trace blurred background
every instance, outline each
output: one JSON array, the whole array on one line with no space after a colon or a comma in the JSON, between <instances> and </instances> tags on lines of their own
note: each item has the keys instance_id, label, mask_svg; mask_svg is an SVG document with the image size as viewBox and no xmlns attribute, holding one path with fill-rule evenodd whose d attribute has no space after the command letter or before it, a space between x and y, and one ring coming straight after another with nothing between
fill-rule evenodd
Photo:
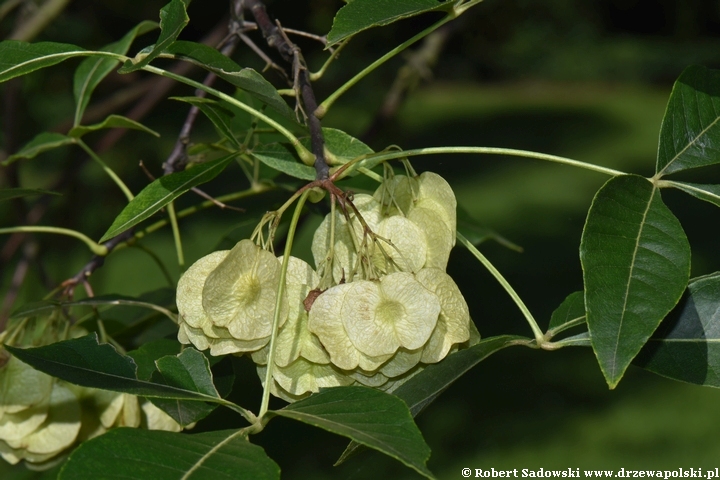
<instances>
[{"instance_id":1,"label":"blurred background","mask_svg":"<svg viewBox=\"0 0 720 480\"><path fill-rule=\"evenodd\" d=\"M324 126L343 129L378 150L394 144L406 148L460 145L508 147L559 155L644 175L653 174L661 118L674 81L690 63L720 67L720 2L701 0L486 0L444 30L437 61L426 65L396 107L381 113L398 72L413 55L402 55L384 65L342 97L323 121ZM609 392L590 349L541 352L511 347L492 356L458 381L417 419L433 454L428 466L441 478L461 478L461 468L562 468L631 469L714 468L720 466L720 391L666 380L632 366L618 388ZM543 328L566 295L583 288L578 249L586 212L595 192L607 179L602 174L512 157L455 155L413 159L416 171L433 170L448 179L467 215L523 248L522 254L490 241L480 247L521 295ZM79 150L65 148L1 169L0 187L54 188L64 195L47 201L39 224L72 228L99 239L126 201L120 192ZM339 467L331 466L346 446L342 438L278 418L256 439L283 468L283 478L419 478L416 474L393 460L367 452ZM66 131L73 119L72 72L80 61L71 61L1 85L3 123L0 148L8 155L42 131ZM27 248L10 248L7 237L0 238L0 291L4 314L26 302L39 300L53 287L74 274L90 259L87 249L73 238L36 234L26 278L8 305L13 276ZM35 38L96 48L118 39L141 19L157 20L163 0L75 0ZM141 121L163 135L159 140L140 133L127 133L101 155L136 193L149 181L138 165L140 159L155 176L171 150L186 113L184 104L163 99ZM468 300L472 317L483 337L505 333L531 335L528 326L506 294L466 250L455 249L448 268ZM288 193L276 192L237 205L248 212L209 210L180 222L187 264L224 244L249 235L262 212L284 201ZM358 34L314 88L321 100L374 59L440 18L431 14ZM693 277L719 270L720 260L717 238L720 210L677 192L663 190L663 199L681 220L693 248ZM129 248L114 253L90 279L95 292L139 295L169 285L142 250ZM269 11L287 27L326 34L341 0L267 1ZM98 88L90 114L127 113L144 97L147 76L135 73L124 76L113 74ZM191 22L180 38L198 41L227 23L228 2L193 2L189 9ZM242 404L255 409L261 388L251 365L239 358L233 365L248 379L232 393ZM170 232L164 228L141 242L164 260L175 280L179 274ZM5 0L0 6L10 12L0 20L0 37L7 38L38 2ZM20 225L40 200L33 198L20 202L0 204L0 227ZM207 185L206 191L217 195L244 188L239 170ZM323 213L320 208L305 219L296 252L307 257L312 233ZM310 40L298 40L312 69L319 68L327 55ZM230 425L234 414L216 410L197 430ZM689 180L720 183L720 168L708 168L684 175ZM0 463L0 478L33 478L39 474ZM198 143L213 139L212 124L201 118L191 140ZM262 70L263 62L243 48L234 57L239 64ZM154 41L154 32L139 38L132 53ZM98 149L108 139L99 134L87 137ZM192 95L191 89L175 86L168 95ZM197 203L197 198L186 194L178 208ZM271 71L266 77L281 86Z\"/></svg>"}]
</instances>

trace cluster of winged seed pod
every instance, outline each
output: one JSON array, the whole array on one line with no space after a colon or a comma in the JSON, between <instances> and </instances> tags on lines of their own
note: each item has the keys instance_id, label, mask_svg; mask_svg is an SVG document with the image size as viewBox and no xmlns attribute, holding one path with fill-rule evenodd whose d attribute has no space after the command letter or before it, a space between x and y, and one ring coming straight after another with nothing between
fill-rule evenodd
<instances>
[{"instance_id":1,"label":"cluster of winged seed pod","mask_svg":"<svg viewBox=\"0 0 720 480\"><path fill-rule=\"evenodd\" d=\"M23 460L39 469L52 466L54 458L63 453L77 443L104 433L109 428L123 426L178 431L182 428L169 416L149 402L130 395L76 386L54 378L36 370L9 354L1 345L4 338L0 338L0 456L9 463L16 464ZM15 336L21 341L12 342L17 346L37 346L58 341L56 326L48 319L29 323L32 328ZM45 330L41 338L31 343L22 340L23 337L30 338ZM88 332L74 327L70 331L70 336L80 336Z\"/></svg>"},{"instance_id":2,"label":"cluster of winged seed pod","mask_svg":"<svg viewBox=\"0 0 720 480\"><path fill-rule=\"evenodd\" d=\"M242 240L232 250L215 252L196 261L178 283L179 340L216 355L250 353L263 380L266 376L275 307L279 306L279 330L274 345L271 393L291 402L327 387L359 384L391 391L430 363L436 363L460 345L479 338L460 290L445 270L455 240L456 222L456 201L450 186L439 175L427 172L415 177L395 176L385 181L372 196L359 194L345 204L345 212L336 211L327 216L314 234L312 251L318 272L301 259L289 258L282 299L277 297L282 261L250 240Z\"/></svg>"}]
</instances>

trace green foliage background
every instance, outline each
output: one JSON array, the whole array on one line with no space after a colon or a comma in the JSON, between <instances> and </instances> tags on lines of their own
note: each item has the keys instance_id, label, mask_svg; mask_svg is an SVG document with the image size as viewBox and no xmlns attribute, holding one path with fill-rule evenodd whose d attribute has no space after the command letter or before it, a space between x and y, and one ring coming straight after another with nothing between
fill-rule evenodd
<instances>
[{"instance_id":1,"label":"green foliage background","mask_svg":"<svg viewBox=\"0 0 720 480\"><path fill-rule=\"evenodd\" d=\"M720 13L701 2L631 2L628 10L609 0L581 2L487 0L465 17L434 72L434 80L411 93L393 121L370 145L379 149L393 142L407 149L435 145L484 145L536 150L651 175L661 120L673 81L688 63L720 64ZM461 468L714 468L720 455L718 391L665 380L635 368L615 391L609 392L591 351L566 349L552 353L510 349L491 357L455 384L417 420L433 452L429 466L441 478L459 478ZM430 169L448 178L462 206L474 217L524 248L522 255L490 243L483 248L542 322L568 293L583 288L577 251L587 208L605 177L564 167L502 157L454 156L413 161L417 171ZM331 434L279 419L256 439L282 467L284 478L416 478L415 474L395 461L370 453L336 469L329 467L345 447ZM97 239L108 226L108 211L119 212L125 202L121 192L107 188L107 181L93 163L80 164L77 151L62 150L25 163L20 171L24 187L45 188L66 168L78 169L75 186L47 214L57 225L80 230ZM38 38L93 47L115 40L140 19L155 19L163 1L116 0L99 2L76 1ZM1 138L4 148L25 143L36 131L52 129L72 118L71 72L76 62L31 74L22 85L14 136ZM448 269L470 301L471 314L483 336L526 331L524 321L504 292L464 249L455 250ZM157 174L184 118L185 105L166 100L145 123L163 135L159 141L133 131L105 156L135 192L148 182L136 164L141 159ZM717 270L720 260L715 233L720 215L715 207L698 201L679 205L680 192L667 192L666 201L682 221L693 248L693 277ZM357 86L323 121L358 136L368 127L401 61L397 60ZM166 285L161 272L138 268L148 262L146 254L132 248L114 253L92 279L95 290L135 295ZM329 73L328 90L337 86L353 72L431 20L423 17L359 36ZM256 223L232 212L211 211L182 225L186 257L190 262L216 247L218 237L241 238ZM72 239L38 235L42 253L39 258L54 284L75 273L87 260L87 251ZM317 0L306 2L267 2L285 25L325 33L340 2ZM198 1L189 8L191 23L181 38L196 40L224 16L225 1L202 7ZM250 402L259 397L259 381L249 363L235 362L250 380L235 395ZM175 255L169 231L148 237L147 242L171 266ZM44 295L43 280L34 270L22 290L17 305ZM107 96L139 79L113 75L97 94ZM308 254L311 235L321 218L319 214L302 229L298 249ZM226 412L216 411L197 430L227 425ZM1 478L33 478L35 473L2 465ZM0 225L16 225L18 212L0 206ZM197 142L213 130L204 118L193 136ZM4 291L13 270L11 262L0 273ZM241 56L239 63L261 69L257 58ZM10 30L12 17L0 24L2 37ZM172 95L190 95L189 88L176 88ZM701 181L690 172L683 179ZM209 191L224 191L218 182ZM268 194L277 204L282 196Z\"/></svg>"}]
</instances>

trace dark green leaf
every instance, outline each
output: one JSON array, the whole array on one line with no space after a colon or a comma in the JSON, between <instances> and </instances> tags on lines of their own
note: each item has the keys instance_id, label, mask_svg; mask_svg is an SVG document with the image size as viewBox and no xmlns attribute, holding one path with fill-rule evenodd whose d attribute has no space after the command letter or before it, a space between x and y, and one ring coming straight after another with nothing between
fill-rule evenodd
<instances>
[{"instance_id":1,"label":"dark green leaf","mask_svg":"<svg viewBox=\"0 0 720 480\"><path fill-rule=\"evenodd\" d=\"M327 36L328 47L340 42L346 38L372 27L388 25L393 22L431 11L442 10L450 10L455 2L451 1L440 2L436 0L353 0L339 10L335 16L331 30Z\"/></svg>"},{"instance_id":2,"label":"dark green leaf","mask_svg":"<svg viewBox=\"0 0 720 480\"><path fill-rule=\"evenodd\" d=\"M346 163L358 157L374 153L372 149L360 140L339 129L331 128L322 128L326 148L335 155L336 159L342 163ZM360 166L364 166L369 167L360 162Z\"/></svg>"},{"instance_id":3,"label":"dark green leaf","mask_svg":"<svg viewBox=\"0 0 720 480\"><path fill-rule=\"evenodd\" d=\"M460 205L457 206L457 230L464 236L474 245L476 246L488 240L493 240L507 248L519 252L523 252L522 248L490 229L479 225L479 221L472 217L466 209Z\"/></svg>"},{"instance_id":4,"label":"dark green leaf","mask_svg":"<svg viewBox=\"0 0 720 480\"><path fill-rule=\"evenodd\" d=\"M150 380L153 372L157 370L155 361L163 357L170 355L176 355L180 353L181 345L178 341L166 339L159 339L145 344L135 350L128 352L128 356L132 357L137 367L137 378L141 380Z\"/></svg>"},{"instance_id":5,"label":"dark green leaf","mask_svg":"<svg viewBox=\"0 0 720 480\"><path fill-rule=\"evenodd\" d=\"M585 323L585 315L584 292L579 291L570 294L552 314L549 324L548 330L552 336L566 329Z\"/></svg>"},{"instance_id":6,"label":"dark green leaf","mask_svg":"<svg viewBox=\"0 0 720 480\"><path fill-rule=\"evenodd\" d=\"M185 390L192 391L212 397L220 397L215 388L208 360L203 354L193 348L186 348L180 354L162 357L156 361L157 371L152 373L152 382L178 387ZM200 402L176 400L155 399L151 401L184 427L205 417L215 409L217 405L210 405Z\"/></svg>"},{"instance_id":7,"label":"dark green leaf","mask_svg":"<svg viewBox=\"0 0 720 480\"><path fill-rule=\"evenodd\" d=\"M136 365L131 357L122 355L110 344L99 344L96 333L83 337L64 341L41 347L22 349L8 346L4 347L20 360L45 373L78 385L115 391L153 398L161 398L206 401L216 401L217 398L182 388L139 380L136 376Z\"/></svg>"},{"instance_id":8,"label":"dark green leaf","mask_svg":"<svg viewBox=\"0 0 720 480\"><path fill-rule=\"evenodd\" d=\"M706 201L720 207L720 185L696 184L692 183L672 181L672 186L681 190L702 200Z\"/></svg>"},{"instance_id":9,"label":"dark green leaf","mask_svg":"<svg viewBox=\"0 0 720 480\"><path fill-rule=\"evenodd\" d=\"M113 478L165 480L202 480L206 479L221 480L280 480L280 469L266 454L261 447L251 444L243 434L236 430L215 431L195 434L185 434L128 428L117 428L84 443L72 453L57 480L104 479L111 473Z\"/></svg>"},{"instance_id":10,"label":"dark green leaf","mask_svg":"<svg viewBox=\"0 0 720 480\"><path fill-rule=\"evenodd\" d=\"M189 22L189 18L186 11L187 6L191 0L172 0L160 10L160 26L161 32L155 45L149 48L145 49L136 57L136 61L128 60L119 71L121 73L128 73L139 69L147 65L154 59L162 53L162 51L175 41L181 32Z\"/></svg>"},{"instance_id":11,"label":"dark green leaf","mask_svg":"<svg viewBox=\"0 0 720 480\"><path fill-rule=\"evenodd\" d=\"M155 136L159 138L160 134L136 121L126 117L118 115L110 115L100 123L88 126L79 126L72 128L68 134L70 137L79 138L85 135L85 134L107 128L122 128L140 130Z\"/></svg>"},{"instance_id":12,"label":"dark green leaf","mask_svg":"<svg viewBox=\"0 0 720 480\"><path fill-rule=\"evenodd\" d=\"M143 189L123 210L115 219L110 227L100 240L101 243L116 236L151 216L165 206L192 188L213 179L231 162L236 154L232 154L215 160L197 165L184 171L164 176L157 179Z\"/></svg>"},{"instance_id":13,"label":"dark green leaf","mask_svg":"<svg viewBox=\"0 0 720 480\"><path fill-rule=\"evenodd\" d=\"M174 321L176 320L174 314L166 309L153 303L142 301L132 297L127 297L119 295L101 295L80 300L64 302L56 300L48 300L27 304L19 308L13 312L11 318L18 318L32 316L45 313L53 310L59 307L92 306L96 307L100 306L119 305L140 307L157 311L166 315Z\"/></svg>"},{"instance_id":14,"label":"dark green leaf","mask_svg":"<svg viewBox=\"0 0 720 480\"><path fill-rule=\"evenodd\" d=\"M260 145L251 151L252 156L268 166L283 173L299 179L311 181L315 180L316 176L316 172L314 168L304 164L300 160L297 156L295 149L288 144L282 143L273 143Z\"/></svg>"},{"instance_id":15,"label":"dark green leaf","mask_svg":"<svg viewBox=\"0 0 720 480\"><path fill-rule=\"evenodd\" d=\"M702 66L690 66L683 72L674 85L661 126L656 172L662 175L693 168L720 163L720 71L708 69Z\"/></svg>"},{"instance_id":16,"label":"dark green leaf","mask_svg":"<svg viewBox=\"0 0 720 480\"><path fill-rule=\"evenodd\" d=\"M404 402L394 396L366 387L350 386L325 389L305 399L295 402L280 410L273 411L274 414L297 420L346 437L395 458L428 478L434 478L425 465L430 455L430 449L425 442Z\"/></svg>"},{"instance_id":17,"label":"dark green leaf","mask_svg":"<svg viewBox=\"0 0 720 480\"><path fill-rule=\"evenodd\" d=\"M635 360L638 365L660 375L685 382L714 387L720 387L720 272L690 280L686 293L676 309L667 317Z\"/></svg>"},{"instance_id":18,"label":"dark green leaf","mask_svg":"<svg viewBox=\"0 0 720 480\"><path fill-rule=\"evenodd\" d=\"M86 55L86 51L74 45L50 42L29 43L15 40L0 41L0 83L15 77L23 75L45 67L51 66L73 57Z\"/></svg>"},{"instance_id":19,"label":"dark green leaf","mask_svg":"<svg viewBox=\"0 0 720 480\"><path fill-rule=\"evenodd\" d=\"M20 198L29 196L48 195L53 195L58 196L62 195L59 193L41 189L13 188L8 188L6 189L0 189L0 201L4 201L9 200L15 198Z\"/></svg>"},{"instance_id":20,"label":"dark green leaf","mask_svg":"<svg viewBox=\"0 0 720 480\"><path fill-rule=\"evenodd\" d=\"M633 175L613 177L598 191L589 210L580 245L580 256L583 269L587 322L594 350L609 387L614 389L628 366L664 318L677 303L687 285L690 268L690 246L680 223L662 201L658 189L645 178Z\"/></svg>"},{"instance_id":21,"label":"dark green leaf","mask_svg":"<svg viewBox=\"0 0 720 480\"><path fill-rule=\"evenodd\" d=\"M237 139L231 125L233 113L221 106L221 104L213 100L199 97L172 97L172 99L185 102L195 106L204 113L213 124L220 135L224 137L238 150L242 148L242 144Z\"/></svg>"},{"instance_id":22,"label":"dark green leaf","mask_svg":"<svg viewBox=\"0 0 720 480\"><path fill-rule=\"evenodd\" d=\"M19 159L30 159L44 152L63 146L73 144L75 139L62 134L51 132L44 132L37 135L17 152L2 162L2 165L8 165Z\"/></svg>"},{"instance_id":23,"label":"dark green leaf","mask_svg":"<svg viewBox=\"0 0 720 480\"><path fill-rule=\"evenodd\" d=\"M79 125L82 120L82 117L94 90L101 81L119 64L118 60L108 58L96 57L92 57L86 59L79 65L74 74L74 85L73 90L76 104L74 125ZM135 38L155 28L158 26L156 22L143 21L132 29L122 38L116 42L110 43L99 50L125 55Z\"/></svg>"},{"instance_id":24,"label":"dark green leaf","mask_svg":"<svg viewBox=\"0 0 720 480\"><path fill-rule=\"evenodd\" d=\"M185 41L178 41L166 47L163 53L192 62L203 68L214 73L219 77L240 89L245 91L292 121L296 122L295 114L279 94L276 88L257 72L250 68L242 68L229 58L218 51L206 45Z\"/></svg>"}]
</instances>

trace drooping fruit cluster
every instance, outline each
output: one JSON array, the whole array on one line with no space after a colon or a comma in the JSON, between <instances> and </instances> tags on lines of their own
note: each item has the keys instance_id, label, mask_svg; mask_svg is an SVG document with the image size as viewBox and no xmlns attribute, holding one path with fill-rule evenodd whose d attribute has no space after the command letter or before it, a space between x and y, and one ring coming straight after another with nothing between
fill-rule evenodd
<instances>
[{"instance_id":1,"label":"drooping fruit cluster","mask_svg":"<svg viewBox=\"0 0 720 480\"><path fill-rule=\"evenodd\" d=\"M314 234L312 249L317 271L305 262L290 256L282 296L277 298L282 271L282 257L278 258L249 240L241 240L232 250L215 252L196 261L178 283L179 340L216 355L250 353L264 380L270 353L273 319L277 310L279 330L274 345L271 393L292 402L321 388L357 384L392 390L428 364L442 360L451 350L477 336L464 299L456 284L445 272L456 229L456 201L449 184L437 174L426 172L419 176L393 176L383 182L373 195L360 194L340 200L340 206L327 216Z\"/></svg>"},{"instance_id":2,"label":"drooping fruit cluster","mask_svg":"<svg viewBox=\"0 0 720 480\"><path fill-rule=\"evenodd\" d=\"M77 386L62 381L36 370L9 354L2 346L12 328L8 328L0 337L0 456L9 463L15 464L23 460L37 468L51 467L54 459L75 444L102 434L108 429L120 426L179 431L181 427L168 415L148 401L131 395ZM58 341L58 324L51 319L34 319L25 323L25 327L14 333L13 345L18 346L41 346ZM68 334L72 337L86 335L87 331L73 326Z\"/></svg>"}]
</instances>

